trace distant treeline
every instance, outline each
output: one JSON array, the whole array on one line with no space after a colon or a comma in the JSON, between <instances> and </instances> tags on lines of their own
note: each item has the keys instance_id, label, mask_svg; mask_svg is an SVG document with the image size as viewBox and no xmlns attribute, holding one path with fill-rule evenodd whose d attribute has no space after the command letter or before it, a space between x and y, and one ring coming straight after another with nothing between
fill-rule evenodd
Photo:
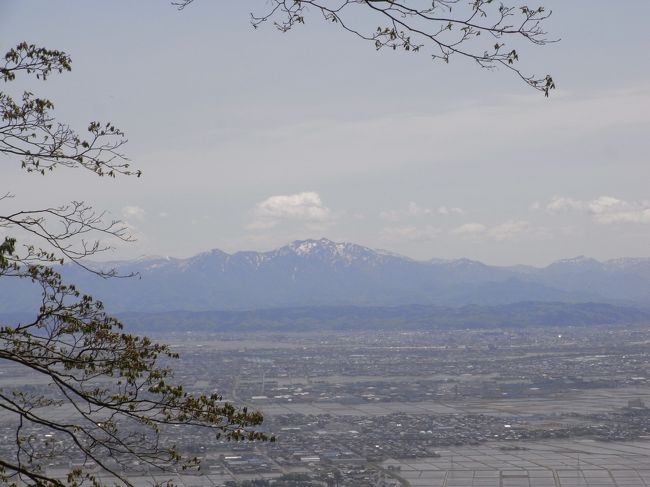
<instances>
[{"instance_id":1,"label":"distant treeline","mask_svg":"<svg viewBox=\"0 0 650 487\"><path fill-rule=\"evenodd\" d=\"M599 303L554 303L522 302L513 304L494 306L480 306L472 305L456 308L419 305L388 307L365 307L347 306L282 308L244 311L217 311L195 312L182 311L151 313L124 313L118 316L131 330L142 332L203 331L228 332L275 331L315 331L388 330L460 329L510 327L578 326L607 325L616 326L650 324L650 310Z\"/></svg>"}]
</instances>

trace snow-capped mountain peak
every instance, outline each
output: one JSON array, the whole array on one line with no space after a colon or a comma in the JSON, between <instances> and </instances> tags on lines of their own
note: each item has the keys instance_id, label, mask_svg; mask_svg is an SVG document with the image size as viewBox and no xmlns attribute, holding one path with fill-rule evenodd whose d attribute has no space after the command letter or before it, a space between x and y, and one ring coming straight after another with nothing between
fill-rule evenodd
<instances>
[{"instance_id":1,"label":"snow-capped mountain peak","mask_svg":"<svg viewBox=\"0 0 650 487\"><path fill-rule=\"evenodd\" d=\"M558 301L629 302L650 305L650 259L615 259L604 263L584 257L562 260L543 268L527 267L496 267L467 259L418 261L359 245L320 238L295 241L283 247L265 252L243 251L230 254L216 249L186 259L152 258L117 263L113 266L123 275L137 273L141 278L132 280L97 280L73 266L67 266L62 270L67 282L76 283L81 290L100 297L115 310L146 311L177 309L209 310L220 309L249 309L284 306L325 305L370 305L435 304L453 306L471 304L498 304L522 301ZM0 289L6 309L10 305L17 309L20 300L14 289Z\"/></svg>"},{"instance_id":2,"label":"snow-capped mountain peak","mask_svg":"<svg viewBox=\"0 0 650 487\"><path fill-rule=\"evenodd\" d=\"M343 242L335 242L325 238L317 239L312 239L295 241L288 245L277 250L277 254L282 255L293 254L300 257L311 257L318 258L322 260L353 262L358 260L363 261L373 258L379 258L381 254L371 249L355 244Z\"/></svg>"},{"instance_id":3,"label":"snow-capped mountain peak","mask_svg":"<svg viewBox=\"0 0 650 487\"><path fill-rule=\"evenodd\" d=\"M588 267L598 267L602 265L602 263L595 259L581 255L572 258L564 259L558 261L553 263L548 267L573 267L577 268Z\"/></svg>"}]
</instances>

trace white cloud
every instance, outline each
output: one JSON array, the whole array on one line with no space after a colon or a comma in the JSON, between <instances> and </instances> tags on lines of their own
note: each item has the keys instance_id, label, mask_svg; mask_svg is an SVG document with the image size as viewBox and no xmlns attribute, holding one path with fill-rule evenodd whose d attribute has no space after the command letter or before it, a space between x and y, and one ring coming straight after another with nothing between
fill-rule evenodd
<instances>
[{"instance_id":1,"label":"white cloud","mask_svg":"<svg viewBox=\"0 0 650 487\"><path fill-rule=\"evenodd\" d=\"M645 224L650 223L650 208L639 210L608 213L603 215L598 215L594 217L599 223L607 224L614 223L643 223Z\"/></svg>"},{"instance_id":2,"label":"white cloud","mask_svg":"<svg viewBox=\"0 0 650 487\"><path fill-rule=\"evenodd\" d=\"M554 213L567 210L582 211L591 215L593 221L603 224L622 223L650 223L650 201L627 201L611 196L602 196L589 201L582 201L564 197L554 196L546 207L549 212Z\"/></svg>"},{"instance_id":3,"label":"white cloud","mask_svg":"<svg viewBox=\"0 0 650 487\"><path fill-rule=\"evenodd\" d=\"M142 220L146 213L144 209L138 206L126 206L122 208L122 212L123 218L127 219L133 219Z\"/></svg>"},{"instance_id":4,"label":"white cloud","mask_svg":"<svg viewBox=\"0 0 650 487\"><path fill-rule=\"evenodd\" d=\"M409 242L425 242L434 240L439 236L440 232L437 228L427 225L427 226L420 228L413 226L408 226L386 227L381 231L380 238L386 241Z\"/></svg>"},{"instance_id":5,"label":"white cloud","mask_svg":"<svg viewBox=\"0 0 650 487\"><path fill-rule=\"evenodd\" d=\"M332 211L324 205L318 193L314 192L302 192L290 195L280 195L272 196L257 204L253 212L255 220L247 226L247 228L256 230L272 228L283 221L296 221L311 224L322 224L332 219Z\"/></svg>"},{"instance_id":6,"label":"white cloud","mask_svg":"<svg viewBox=\"0 0 650 487\"><path fill-rule=\"evenodd\" d=\"M437 213L442 215L446 215L455 214L460 215L465 214L465 212L462 208L456 207L448 207L443 205L437 209Z\"/></svg>"},{"instance_id":7,"label":"white cloud","mask_svg":"<svg viewBox=\"0 0 650 487\"><path fill-rule=\"evenodd\" d=\"M609 213L614 213L631 210L633 205L611 196L602 196L587 203L586 205L591 213L595 215L599 215Z\"/></svg>"},{"instance_id":8,"label":"white cloud","mask_svg":"<svg viewBox=\"0 0 650 487\"><path fill-rule=\"evenodd\" d=\"M578 210L584 208L584 202L565 197L558 196L554 196L546 206L546 210L550 212L557 212L569 210Z\"/></svg>"},{"instance_id":9,"label":"white cloud","mask_svg":"<svg viewBox=\"0 0 650 487\"><path fill-rule=\"evenodd\" d=\"M544 229L532 226L529 222L520 220L512 220L493 226L489 226L479 223L474 222L464 224L452 230L451 234L463 237L474 238L479 237L500 242L519 238L523 236L529 236L538 237L547 236L548 232Z\"/></svg>"},{"instance_id":10,"label":"white cloud","mask_svg":"<svg viewBox=\"0 0 650 487\"><path fill-rule=\"evenodd\" d=\"M402 217L402 212L401 212L397 210L385 210L387 211L382 211L379 213L379 217L383 220L390 221L394 221L392 222L399 221Z\"/></svg>"},{"instance_id":11,"label":"white cloud","mask_svg":"<svg viewBox=\"0 0 650 487\"><path fill-rule=\"evenodd\" d=\"M131 239L141 242L145 240L145 235L140 229L140 224L144 219L146 213L144 209L138 206L130 205L122 208L122 216L123 220L120 222L120 226L125 229L126 233L130 236ZM114 247L121 247L123 243L118 239L113 239L116 241L111 245Z\"/></svg>"},{"instance_id":12,"label":"white cloud","mask_svg":"<svg viewBox=\"0 0 650 487\"><path fill-rule=\"evenodd\" d=\"M489 229L488 234L493 240L500 241L510 240L521 236L522 234L531 233L532 228L529 222L523 221L509 221L502 224L497 225Z\"/></svg>"},{"instance_id":13,"label":"white cloud","mask_svg":"<svg viewBox=\"0 0 650 487\"><path fill-rule=\"evenodd\" d=\"M454 235L475 235L483 233L487 230L487 226L479 223L466 223L452 230L451 233Z\"/></svg>"},{"instance_id":14,"label":"white cloud","mask_svg":"<svg viewBox=\"0 0 650 487\"><path fill-rule=\"evenodd\" d=\"M410 201L407 205L406 209L396 210L387 210L379 213L380 218L387 221L399 221L409 217L415 217L439 215L464 214L465 213L463 209L456 207L441 206L437 208L428 208L420 206L417 202Z\"/></svg>"}]
</instances>

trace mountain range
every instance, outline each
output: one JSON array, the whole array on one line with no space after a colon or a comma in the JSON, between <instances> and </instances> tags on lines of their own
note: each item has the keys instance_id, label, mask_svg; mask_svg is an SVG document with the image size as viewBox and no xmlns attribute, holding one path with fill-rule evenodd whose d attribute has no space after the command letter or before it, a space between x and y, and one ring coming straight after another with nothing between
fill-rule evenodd
<instances>
[{"instance_id":1,"label":"mountain range","mask_svg":"<svg viewBox=\"0 0 650 487\"><path fill-rule=\"evenodd\" d=\"M350 243L340 243L322 239L297 241L270 252L245 251L229 254L216 249L185 259L154 257L129 261L106 263L100 266L114 268L121 274L138 274L130 279L101 279L74 265L62 266L62 273L67 281L75 283L78 288L101 299L112 312L143 312L237 310L314 306L342 306L379 307L409 305L457 307L470 305L495 306L523 302L583 303L587 302L650 308L650 258L615 259L604 262L582 257L559 261L542 268L527 266L498 267L466 259L417 261L403 256ZM35 296L24 286L3 278L0 282L0 313L23 312L34 308Z\"/></svg>"}]
</instances>

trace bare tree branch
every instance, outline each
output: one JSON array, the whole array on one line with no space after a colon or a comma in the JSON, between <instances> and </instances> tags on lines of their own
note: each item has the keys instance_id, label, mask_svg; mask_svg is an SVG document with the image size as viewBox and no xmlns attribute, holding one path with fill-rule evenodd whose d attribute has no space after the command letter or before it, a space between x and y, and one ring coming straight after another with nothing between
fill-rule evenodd
<instances>
[{"instance_id":1,"label":"bare tree branch","mask_svg":"<svg viewBox=\"0 0 650 487\"><path fill-rule=\"evenodd\" d=\"M50 385L38 392L0 389L0 410L16 421L14 458L0 458L0 484L38 487L101 486L99 477L87 469L74 466L64 479L50 477L44 467L54 458L81 457L83 467L92 463L124 485L132 485L121 468L135 459L158 473L197 466L196 458L185 458L164 435L169 426L192 427L227 439L251 441L271 439L257 428L262 422L261 414L224 402L219 394L193 395L174 383L169 362L178 357L166 346L123 332L121 322L105 313L102 303L64 283L55 266L69 261L106 278L116 274L111 271L99 271L86 264L86 258L107 250L106 239L132 240L125 225L81 202L30 210L1 211L14 195L7 193L0 195L0 278L30 283L40 291L41 299L33 320L11 324L0 323L0 361L46 379ZM21 159L23 169L43 175L59 167L88 170L99 176L139 175L119 151L126 140L123 133L111 124L90 123L88 139L83 139L67 126L54 121L51 102L26 91L18 103L6 93L0 92L0 154ZM0 81L13 82L21 72L45 80L51 72L70 71L70 58L64 53L21 43L0 61ZM50 440L34 433L43 426L53 433ZM65 420L52 414L57 408L68 408ZM29 242L19 249L16 234Z\"/></svg>"},{"instance_id":2,"label":"bare tree branch","mask_svg":"<svg viewBox=\"0 0 650 487\"><path fill-rule=\"evenodd\" d=\"M33 245L26 245L22 253L13 253L10 258L13 262L32 263L57 263L72 262L89 271L103 277L113 277L117 275L113 270L103 271L87 265L84 259L110 249L110 245L102 243L102 239L111 238L126 242L134 240L123 223L118 220L106 219L106 213L96 211L84 202L74 201L66 205L35 210L23 210L0 215L0 228L7 232L20 230L24 236L47 247L47 249ZM0 203L11 195L0 196Z\"/></svg>"},{"instance_id":3,"label":"bare tree branch","mask_svg":"<svg viewBox=\"0 0 650 487\"><path fill-rule=\"evenodd\" d=\"M542 7L512 6L488 0L270 0L266 10L258 14L251 14L251 24L256 28L269 21L282 32L287 32L300 24L305 24L309 15L318 14L326 21L337 24L344 30L372 44L377 50L386 48L411 52L419 52L427 48L433 58L447 63L455 56L475 61L482 68L491 69L502 67L512 72L531 87L547 95L556 86L551 75L539 76L525 74L518 68L519 54L515 48L509 47L510 43L519 40L541 46L555 41L547 36L542 24L552 15ZM181 11L195 0L179 0L171 3Z\"/></svg>"},{"instance_id":4,"label":"bare tree branch","mask_svg":"<svg viewBox=\"0 0 650 487\"><path fill-rule=\"evenodd\" d=\"M0 156L19 159L25 171L43 175L59 167L86 169L99 176L140 175L140 171L131 169L129 160L119 151L126 142L123 132L110 123L91 122L88 127L88 137L82 138L66 124L56 122L51 112L54 106L50 100L36 97L30 92L24 92L18 102L6 92L0 91ZM107 250L109 246L101 243L101 239L133 240L125 225L115 219L106 219L106 212L97 212L83 202L74 201L66 205L14 212L8 215L0 209L0 228L6 236L18 231L20 237L36 243L27 244L22 253L12 252L11 261L17 263L54 263L73 262L90 271L105 277L115 276L114 271L98 271L83 263L84 259ZM40 47L22 42L7 52L0 64L0 80L9 83L17 80L19 74L30 75L45 81L51 73L60 73L71 70L71 60L64 52ZM0 203L12 197L10 192L0 196Z\"/></svg>"},{"instance_id":5,"label":"bare tree branch","mask_svg":"<svg viewBox=\"0 0 650 487\"><path fill-rule=\"evenodd\" d=\"M140 171L131 169L128 159L119 151L126 142L123 132L111 123L90 122L87 128L88 135L83 139L66 124L58 123L51 114L54 104L49 100L36 97L30 92L24 92L18 102L6 93L0 92L0 153L15 156L22 160L22 167L28 171L43 174L60 166L75 168L80 167L91 171L100 176L109 176L114 177L119 174L140 176ZM23 42L8 52L5 56L4 66L0 66L0 80L10 82L15 80L17 73L35 74L37 78L45 80L52 71L60 73L71 69L71 59L63 52L40 48Z\"/></svg>"}]
</instances>

